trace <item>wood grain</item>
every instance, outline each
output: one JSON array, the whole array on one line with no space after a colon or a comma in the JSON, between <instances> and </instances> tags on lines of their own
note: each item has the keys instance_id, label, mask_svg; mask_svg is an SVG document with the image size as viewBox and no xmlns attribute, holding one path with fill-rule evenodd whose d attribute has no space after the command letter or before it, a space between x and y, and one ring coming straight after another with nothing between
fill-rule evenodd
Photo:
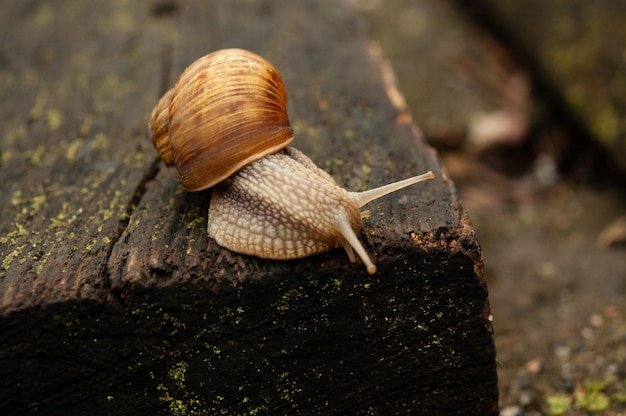
<instances>
[{"instance_id":1,"label":"wood grain","mask_svg":"<svg viewBox=\"0 0 626 416\"><path fill-rule=\"evenodd\" d=\"M0 39L0 153L0 407L4 414L44 413L49 414L291 414L497 414L497 393L493 337L480 249L465 212L434 151L427 146L405 110L386 63L367 38L366 29L347 4L335 2L221 1L118 1L89 3L65 0L54 6L46 2L11 2L0 19L3 35ZM372 215L365 223L361 237L380 271L369 277L361 263L350 264L341 249L298 261L270 261L231 253L206 238L206 222L210 191L186 193L161 164L147 136L146 123L153 105L186 66L200 56L221 47L242 47L263 55L279 69L287 85L290 117L296 136L293 143L350 190L361 190L432 169L438 178L369 205Z\"/></svg>"}]
</instances>

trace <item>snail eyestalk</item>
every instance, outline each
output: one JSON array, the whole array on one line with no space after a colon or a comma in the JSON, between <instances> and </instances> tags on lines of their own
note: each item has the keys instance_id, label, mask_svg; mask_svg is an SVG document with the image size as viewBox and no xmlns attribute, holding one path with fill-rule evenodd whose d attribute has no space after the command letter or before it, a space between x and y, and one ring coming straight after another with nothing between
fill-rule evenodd
<instances>
[{"instance_id":1,"label":"snail eyestalk","mask_svg":"<svg viewBox=\"0 0 626 416\"><path fill-rule=\"evenodd\" d=\"M356 204L361 207L370 202L381 197L414 184L427 180L433 179L435 176L431 170L426 173L409 178L363 192L348 192ZM353 250L355 250L365 265L369 274L375 274L377 269L359 240L350 226L345 217L336 223L345 240L343 246L352 262L354 261L354 255ZM370 211L366 210L361 213L361 218L366 218L370 216Z\"/></svg>"},{"instance_id":2,"label":"snail eyestalk","mask_svg":"<svg viewBox=\"0 0 626 416\"><path fill-rule=\"evenodd\" d=\"M375 265L370 258L367 252L357 237L345 216L344 216L338 220L336 225L343 236L345 240L343 245L352 263L355 259L353 250L355 250L365 265L369 274L375 274L377 269Z\"/></svg>"},{"instance_id":3,"label":"snail eyestalk","mask_svg":"<svg viewBox=\"0 0 626 416\"><path fill-rule=\"evenodd\" d=\"M366 191L360 192L350 192L350 194L359 207L361 207L370 202L381 197L414 184L427 180L433 179L435 176L431 170L426 173L409 178Z\"/></svg>"}]
</instances>

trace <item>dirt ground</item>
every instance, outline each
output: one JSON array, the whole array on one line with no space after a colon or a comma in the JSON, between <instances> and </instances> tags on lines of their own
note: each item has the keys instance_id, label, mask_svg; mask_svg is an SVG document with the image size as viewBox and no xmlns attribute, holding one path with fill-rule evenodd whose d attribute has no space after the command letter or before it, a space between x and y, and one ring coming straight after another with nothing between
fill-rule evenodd
<instances>
[{"instance_id":1,"label":"dirt ground","mask_svg":"<svg viewBox=\"0 0 626 416\"><path fill-rule=\"evenodd\" d=\"M400 90L404 92L416 122L430 142L439 149L446 168L455 182L481 242L495 331L499 374L501 415L626 415L626 200L625 187L612 178L606 161L578 141L577 133L555 117L530 86L529 77L504 47L478 30L446 2L431 0L407 1L352 0L369 23L373 39L378 41L397 72Z\"/></svg>"},{"instance_id":2,"label":"dirt ground","mask_svg":"<svg viewBox=\"0 0 626 416\"><path fill-rule=\"evenodd\" d=\"M605 221L624 209L623 198L613 190L593 190L562 179L541 193L530 195L522 201L507 203L492 200L488 205L482 196L483 192L496 191L491 184L467 184L461 191L482 245L496 337L502 415L539 414L559 414L558 406L570 408L567 414L589 414L594 409L602 410L601 414L626 414L626 318L624 306L626 295L626 254L623 247L606 248L597 239L607 225ZM511 183L512 187L524 186L518 180Z\"/></svg>"}]
</instances>

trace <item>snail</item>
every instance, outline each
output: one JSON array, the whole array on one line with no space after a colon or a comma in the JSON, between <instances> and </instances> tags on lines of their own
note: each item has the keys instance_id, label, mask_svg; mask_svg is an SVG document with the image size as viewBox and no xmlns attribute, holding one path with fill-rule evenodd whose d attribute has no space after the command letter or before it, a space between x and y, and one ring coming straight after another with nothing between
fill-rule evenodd
<instances>
[{"instance_id":1,"label":"snail","mask_svg":"<svg viewBox=\"0 0 626 416\"><path fill-rule=\"evenodd\" d=\"M289 123L286 107L287 94L281 77L276 69L262 57L243 49L223 49L211 53L195 61L183 72L173 88L164 94L152 111L148 125L152 142L171 173L189 191L197 191L213 187L208 216L208 235L221 246L238 253L279 260L301 258L344 246L351 262L355 261L354 250L362 260L370 274L376 273L376 267L356 235L361 226L361 221L369 212L359 212L362 206L379 197L418 182L434 178L434 173L430 172L364 192L350 192L338 186L329 174L319 168L304 154L289 145L294 135Z\"/></svg>"}]
</instances>

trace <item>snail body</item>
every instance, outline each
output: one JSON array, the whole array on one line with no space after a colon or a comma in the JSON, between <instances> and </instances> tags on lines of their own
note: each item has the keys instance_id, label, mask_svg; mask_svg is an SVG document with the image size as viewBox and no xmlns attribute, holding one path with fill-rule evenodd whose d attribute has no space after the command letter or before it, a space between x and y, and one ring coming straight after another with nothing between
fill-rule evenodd
<instances>
[{"instance_id":1,"label":"snail body","mask_svg":"<svg viewBox=\"0 0 626 416\"><path fill-rule=\"evenodd\" d=\"M372 200L415 183L435 177L431 172L365 192L350 192L338 186L329 174L320 169L304 154L288 145L294 139L286 111L286 91L278 71L268 62L256 54L240 49L223 49L202 57L185 70L174 87L164 94L152 112L149 125L152 141L165 164L187 190L195 191L213 187L208 218L208 235L221 246L236 252L272 259L292 259L305 257L343 246L353 262L355 250L372 275L377 269L356 235L361 226L361 207Z\"/></svg>"}]
</instances>

